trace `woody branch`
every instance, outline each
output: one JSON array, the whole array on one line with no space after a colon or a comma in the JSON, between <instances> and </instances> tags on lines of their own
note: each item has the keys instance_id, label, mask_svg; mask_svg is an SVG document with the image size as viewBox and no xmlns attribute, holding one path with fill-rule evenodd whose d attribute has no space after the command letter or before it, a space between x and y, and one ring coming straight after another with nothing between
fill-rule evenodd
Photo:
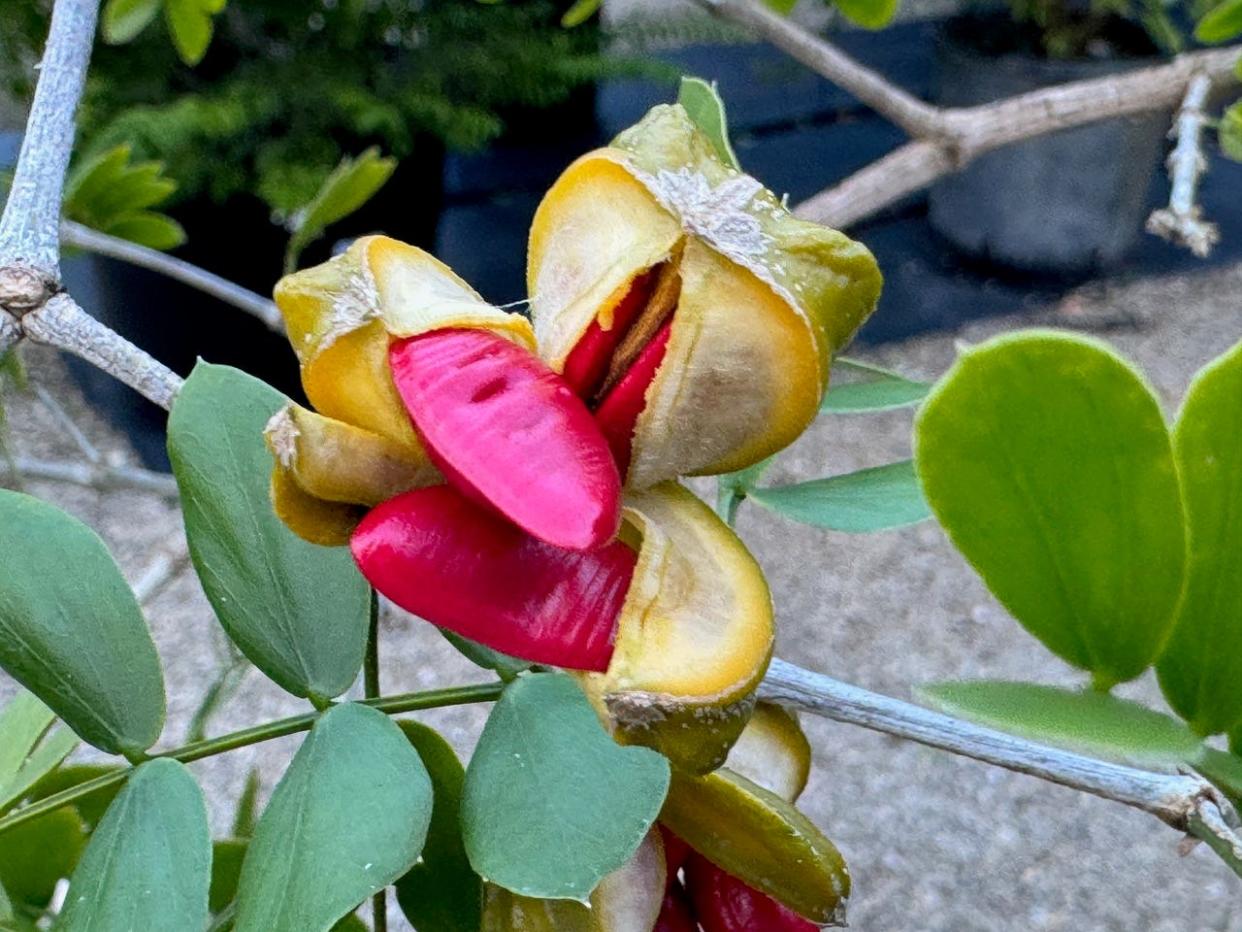
<instances>
[{"instance_id":1,"label":"woody branch","mask_svg":"<svg viewBox=\"0 0 1242 932\"><path fill-rule=\"evenodd\" d=\"M184 381L171 370L88 315L59 285L59 211L72 134L72 124L90 51L96 14L96 0L56 0L46 53L14 182L22 196L10 199L0 223L0 332L23 336L76 354L168 409ZM1087 758L992 731L860 689L777 660L760 688L761 695L826 717L905 738L1111 799L1149 812L1175 828L1207 842L1234 871L1242 875L1242 840L1235 831L1238 815L1209 783L1193 775L1157 774ZM730 0L713 5L739 6Z\"/></svg>"},{"instance_id":2,"label":"woody branch","mask_svg":"<svg viewBox=\"0 0 1242 932\"><path fill-rule=\"evenodd\" d=\"M1009 144L1114 117L1147 112L1171 112L1183 100L1193 79L1201 76L1206 92L1238 81L1234 70L1242 55L1241 46L1185 54L1164 65L1038 90L986 105L961 108L941 108L925 103L853 59L835 46L753 0L697 0L713 14L747 28L827 78L908 133L911 141L851 176L798 205L794 212L808 219L842 228L854 224L949 174L959 171L980 155Z\"/></svg>"}]
</instances>

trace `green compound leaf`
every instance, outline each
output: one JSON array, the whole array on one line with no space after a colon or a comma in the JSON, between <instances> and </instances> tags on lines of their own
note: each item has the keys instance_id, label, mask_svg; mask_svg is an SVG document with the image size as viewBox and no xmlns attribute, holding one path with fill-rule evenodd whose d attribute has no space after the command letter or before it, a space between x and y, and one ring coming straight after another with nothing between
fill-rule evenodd
<instances>
[{"instance_id":1,"label":"green compound leaf","mask_svg":"<svg viewBox=\"0 0 1242 932\"><path fill-rule=\"evenodd\" d=\"M846 381L833 380L821 404L821 413L849 414L874 412L914 406L920 403L932 388L929 383L909 379L889 370L839 356L833 363L834 370L847 372L851 377Z\"/></svg>"},{"instance_id":2,"label":"green compound leaf","mask_svg":"<svg viewBox=\"0 0 1242 932\"><path fill-rule=\"evenodd\" d=\"M305 542L289 531L273 512L269 491L271 461L261 434L269 418L288 401L281 393L236 369L199 362L176 399L169 419L168 450L181 496L191 556L205 591L227 633L250 661L289 693L322 701L348 690L362 665L369 621L369 589L344 548L323 548Z\"/></svg>"},{"instance_id":3,"label":"green compound leaf","mask_svg":"<svg viewBox=\"0 0 1242 932\"><path fill-rule=\"evenodd\" d=\"M1218 129L1218 138L1223 153L1232 160L1242 162L1242 102L1235 102L1223 113Z\"/></svg>"},{"instance_id":4,"label":"green compound leaf","mask_svg":"<svg viewBox=\"0 0 1242 932\"><path fill-rule=\"evenodd\" d=\"M294 221L291 226L292 235L287 248L285 267L287 274L296 271L299 258L305 247L322 236L327 227L347 217L368 202L390 178L397 165L396 159L381 156L377 147L371 147L355 158L345 157L325 180L316 195L306 207L294 214Z\"/></svg>"},{"instance_id":5,"label":"green compound leaf","mask_svg":"<svg viewBox=\"0 0 1242 932\"><path fill-rule=\"evenodd\" d=\"M1242 0L1225 0L1205 15L1199 22L1195 30L1195 36L1201 43L1218 43L1225 42L1242 33Z\"/></svg>"},{"instance_id":6,"label":"green compound leaf","mask_svg":"<svg viewBox=\"0 0 1242 932\"><path fill-rule=\"evenodd\" d=\"M155 161L130 163L130 146L119 145L74 168L67 182L64 212L67 217L101 232L156 249L170 249L181 245L186 239L184 229L174 219L150 209L164 202L177 188L176 182L163 175L163 163Z\"/></svg>"},{"instance_id":7,"label":"green compound leaf","mask_svg":"<svg viewBox=\"0 0 1242 932\"><path fill-rule=\"evenodd\" d=\"M207 922L212 853L205 806L201 791L185 766L169 759L156 759L138 766L96 829L72 876L64 909L54 929L60 932L128 932L132 930L203 929Z\"/></svg>"},{"instance_id":8,"label":"green compound leaf","mask_svg":"<svg viewBox=\"0 0 1242 932\"><path fill-rule=\"evenodd\" d=\"M158 14L162 6L163 0L108 0L103 9L101 17L101 29L105 42L115 45L129 42L144 30Z\"/></svg>"},{"instance_id":9,"label":"green compound leaf","mask_svg":"<svg viewBox=\"0 0 1242 932\"><path fill-rule=\"evenodd\" d=\"M714 84L695 77L682 77L678 100L692 121L711 141L721 159L735 168L741 167L729 141L727 120L724 104L717 92Z\"/></svg>"},{"instance_id":10,"label":"green compound leaf","mask_svg":"<svg viewBox=\"0 0 1242 932\"><path fill-rule=\"evenodd\" d=\"M1173 633L1157 666L1161 687L1172 708L1203 736L1227 731L1242 722L1242 559L1242 516L1236 510L1242 502L1242 347L1241 343L1203 368L1191 383L1174 431L1174 451L1181 478L1189 547L1185 589Z\"/></svg>"},{"instance_id":11,"label":"green compound leaf","mask_svg":"<svg viewBox=\"0 0 1242 932\"><path fill-rule=\"evenodd\" d=\"M220 0L164 0L165 17L173 44L179 56L185 64L192 67L201 61L210 45L214 30L213 15L221 10L225 4Z\"/></svg>"},{"instance_id":12,"label":"green compound leaf","mask_svg":"<svg viewBox=\"0 0 1242 932\"><path fill-rule=\"evenodd\" d=\"M588 700L570 678L557 673L521 676L506 688L487 722L468 768L462 802L462 830L466 851L475 870L488 881L527 897L585 901L602 877L628 861L658 815L669 784L669 765L662 756L645 748L620 746L604 731Z\"/></svg>"},{"instance_id":13,"label":"green compound leaf","mask_svg":"<svg viewBox=\"0 0 1242 932\"><path fill-rule=\"evenodd\" d=\"M103 542L88 527L51 505L17 492L0 491L0 598L0 666L38 697L84 740L107 752L134 755L152 746L162 730L165 708L163 681L159 658L137 602Z\"/></svg>"},{"instance_id":14,"label":"green compound leaf","mask_svg":"<svg viewBox=\"0 0 1242 932\"><path fill-rule=\"evenodd\" d=\"M561 18L561 25L565 28L573 28L585 22L593 16L602 6L603 0L576 0Z\"/></svg>"},{"instance_id":15,"label":"green compound leaf","mask_svg":"<svg viewBox=\"0 0 1242 932\"><path fill-rule=\"evenodd\" d=\"M404 720L397 723L419 754L430 776L434 793L434 802L430 825L420 861L396 883L397 899L404 914L418 932L478 932L481 920L482 882L471 866L465 851L460 828L460 805L465 772L453 749L438 732L416 721Z\"/></svg>"},{"instance_id":16,"label":"green compound leaf","mask_svg":"<svg viewBox=\"0 0 1242 932\"><path fill-rule=\"evenodd\" d=\"M931 516L915 475L913 463L907 460L836 476L789 485L750 489L746 496L759 504L793 520L817 527L850 533L867 533L896 528L925 520Z\"/></svg>"},{"instance_id":17,"label":"green compound leaf","mask_svg":"<svg viewBox=\"0 0 1242 932\"><path fill-rule=\"evenodd\" d=\"M1169 769L1198 755L1200 743L1196 735L1176 719L1138 704L1096 691L1079 691L1019 682L994 681L940 682L919 689L920 695L941 711L1022 737L1139 766Z\"/></svg>"},{"instance_id":18,"label":"green compound leaf","mask_svg":"<svg viewBox=\"0 0 1242 932\"><path fill-rule=\"evenodd\" d=\"M895 16L900 6L900 0L832 0L832 4L850 21L866 29L877 30L887 26Z\"/></svg>"},{"instance_id":19,"label":"green compound leaf","mask_svg":"<svg viewBox=\"0 0 1242 932\"><path fill-rule=\"evenodd\" d=\"M51 729L55 718L51 710L29 691L22 689L0 711L0 814L10 808L38 782L59 765L78 744L77 736L66 729Z\"/></svg>"},{"instance_id":20,"label":"green compound leaf","mask_svg":"<svg viewBox=\"0 0 1242 932\"><path fill-rule=\"evenodd\" d=\"M238 886L235 932L325 932L366 898L395 881L413 865L423 847L432 812L432 785L421 759L397 725L380 712L358 704L342 704L325 712L310 732L277 787L250 840Z\"/></svg>"},{"instance_id":21,"label":"green compound leaf","mask_svg":"<svg viewBox=\"0 0 1242 932\"><path fill-rule=\"evenodd\" d=\"M1136 677L1156 659L1170 631L1183 580L1184 538L1181 496L1168 430L1156 398L1139 373L1101 342L1057 332L1029 331L996 338L964 353L931 393L916 419L915 459L927 501L948 535L992 591L1021 624L1061 658L1092 673L1101 688Z\"/></svg>"}]
</instances>

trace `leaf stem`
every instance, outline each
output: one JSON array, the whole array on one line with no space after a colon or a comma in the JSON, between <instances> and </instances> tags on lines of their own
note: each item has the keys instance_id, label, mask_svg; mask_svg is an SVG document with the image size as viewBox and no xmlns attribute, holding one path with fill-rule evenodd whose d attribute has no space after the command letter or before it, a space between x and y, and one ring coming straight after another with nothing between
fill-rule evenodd
<instances>
[{"instance_id":1,"label":"leaf stem","mask_svg":"<svg viewBox=\"0 0 1242 932\"><path fill-rule=\"evenodd\" d=\"M152 758L170 758L185 763L202 759L251 745L309 730L318 719L318 713L307 713L256 726L152 755ZM495 701L503 690L503 682L466 685L367 699L360 702L389 715L393 715L426 709ZM129 776L133 767L107 773L39 800L0 818L0 834L71 803L94 792L122 782Z\"/></svg>"},{"instance_id":2,"label":"leaf stem","mask_svg":"<svg viewBox=\"0 0 1242 932\"><path fill-rule=\"evenodd\" d=\"M372 588L369 600L369 627L364 664L364 691L367 699L378 699L380 692L379 623L379 602L378 593ZM387 899L386 888L381 888L372 896L372 932L387 932Z\"/></svg>"}]
</instances>

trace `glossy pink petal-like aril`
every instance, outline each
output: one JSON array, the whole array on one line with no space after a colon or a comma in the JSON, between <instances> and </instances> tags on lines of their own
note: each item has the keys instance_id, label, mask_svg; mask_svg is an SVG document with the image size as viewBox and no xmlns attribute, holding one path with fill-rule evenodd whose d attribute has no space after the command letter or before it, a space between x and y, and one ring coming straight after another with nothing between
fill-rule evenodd
<instances>
[{"instance_id":1,"label":"glossy pink petal-like aril","mask_svg":"<svg viewBox=\"0 0 1242 932\"><path fill-rule=\"evenodd\" d=\"M352 536L351 549L356 563L371 585L398 605L432 623L504 653L531 661L580 670L606 671L613 651L616 623L632 578L637 554L619 540L589 552L566 550L544 543L445 485L410 491L380 504L366 515Z\"/></svg>"},{"instance_id":2,"label":"glossy pink petal-like aril","mask_svg":"<svg viewBox=\"0 0 1242 932\"><path fill-rule=\"evenodd\" d=\"M646 404L646 393L657 373L666 352L673 321L671 317L664 324L621 379L596 408L595 417L610 447L618 468L623 477L628 470L634 434L638 418Z\"/></svg>"},{"instance_id":3,"label":"glossy pink petal-like aril","mask_svg":"<svg viewBox=\"0 0 1242 932\"><path fill-rule=\"evenodd\" d=\"M666 891L664 901L653 932L697 932L698 928L685 891L679 882Z\"/></svg>"},{"instance_id":4,"label":"glossy pink petal-like aril","mask_svg":"<svg viewBox=\"0 0 1242 932\"><path fill-rule=\"evenodd\" d=\"M652 274L639 275L631 284L626 294L613 310L611 327L605 331L598 318L593 320L566 359L562 376L580 397L589 400L594 396L604 382L613 355L631 325L645 306L651 292Z\"/></svg>"},{"instance_id":5,"label":"glossy pink petal-like aril","mask_svg":"<svg viewBox=\"0 0 1242 932\"><path fill-rule=\"evenodd\" d=\"M487 504L535 537L560 547L584 551L602 546L614 538L620 522L620 478L608 446L585 404L559 376L525 348L485 330L447 329L422 334L393 343L388 356L394 382L431 459L454 487Z\"/></svg>"},{"instance_id":6,"label":"glossy pink petal-like aril","mask_svg":"<svg viewBox=\"0 0 1242 932\"><path fill-rule=\"evenodd\" d=\"M705 932L815 932L820 928L817 924L798 915L769 896L750 887L742 881L722 870L697 853L692 853L685 866L687 887L698 921Z\"/></svg>"}]
</instances>

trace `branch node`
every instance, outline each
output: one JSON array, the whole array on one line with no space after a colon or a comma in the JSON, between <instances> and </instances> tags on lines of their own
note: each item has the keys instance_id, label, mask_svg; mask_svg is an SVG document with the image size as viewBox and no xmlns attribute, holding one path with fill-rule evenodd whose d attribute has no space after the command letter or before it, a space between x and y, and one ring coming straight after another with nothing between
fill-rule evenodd
<instances>
[{"instance_id":1,"label":"branch node","mask_svg":"<svg viewBox=\"0 0 1242 932\"><path fill-rule=\"evenodd\" d=\"M23 262L17 262L0 268L0 309L17 319L22 318L25 314L42 306L57 291L57 285L54 279L34 266Z\"/></svg>"}]
</instances>

